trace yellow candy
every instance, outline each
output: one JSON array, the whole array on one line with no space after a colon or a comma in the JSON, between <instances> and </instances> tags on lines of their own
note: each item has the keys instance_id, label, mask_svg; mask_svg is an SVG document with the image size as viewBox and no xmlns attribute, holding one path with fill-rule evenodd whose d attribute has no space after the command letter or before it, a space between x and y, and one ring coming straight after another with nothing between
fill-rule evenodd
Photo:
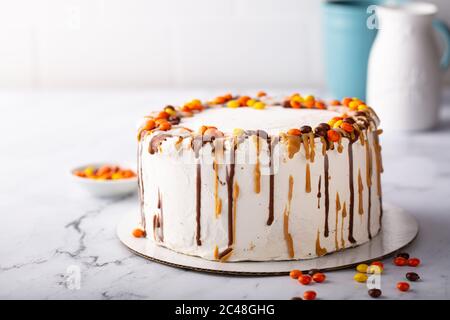
<instances>
[{"instance_id":1,"label":"yellow candy","mask_svg":"<svg viewBox=\"0 0 450 320\"><path fill-rule=\"evenodd\" d=\"M356 273L354 277L354 280L358 282L363 283L367 281L368 277L366 274L362 273Z\"/></svg>"},{"instance_id":2,"label":"yellow candy","mask_svg":"<svg viewBox=\"0 0 450 320\"><path fill-rule=\"evenodd\" d=\"M240 103L236 100L232 100L227 103L227 107L232 108L238 108L240 107Z\"/></svg>"},{"instance_id":3,"label":"yellow candy","mask_svg":"<svg viewBox=\"0 0 450 320\"><path fill-rule=\"evenodd\" d=\"M340 127L343 122L342 120L339 120L334 123L333 128L336 128L334 129L339 128L340 128Z\"/></svg>"},{"instance_id":4,"label":"yellow candy","mask_svg":"<svg viewBox=\"0 0 450 320\"><path fill-rule=\"evenodd\" d=\"M293 101L297 102L302 103L304 102L304 98L299 95L293 95L295 96L291 97L291 101Z\"/></svg>"},{"instance_id":5,"label":"yellow candy","mask_svg":"<svg viewBox=\"0 0 450 320\"><path fill-rule=\"evenodd\" d=\"M255 102L255 103L252 107L252 108L260 110L263 109L265 109L266 106L265 103L261 102Z\"/></svg>"},{"instance_id":6,"label":"yellow candy","mask_svg":"<svg viewBox=\"0 0 450 320\"><path fill-rule=\"evenodd\" d=\"M169 114L169 115L174 116L176 115L176 111L174 109L170 108L165 108L164 111Z\"/></svg>"},{"instance_id":7,"label":"yellow candy","mask_svg":"<svg viewBox=\"0 0 450 320\"><path fill-rule=\"evenodd\" d=\"M84 173L87 174L85 175L89 177L94 175L95 168L92 166L88 166L90 167L85 168Z\"/></svg>"},{"instance_id":8,"label":"yellow candy","mask_svg":"<svg viewBox=\"0 0 450 320\"><path fill-rule=\"evenodd\" d=\"M315 97L313 95L309 95L305 97L305 101L315 101Z\"/></svg>"},{"instance_id":9,"label":"yellow candy","mask_svg":"<svg viewBox=\"0 0 450 320\"><path fill-rule=\"evenodd\" d=\"M362 104L358 106L358 111L364 111L368 109L367 105L363 104Z\"/></svg>"},{"instance_id":10,"label":"yellow candy","mask_svg":"<svg viewBox=\"0 0 450 320\"><path fill-rule=\"evenodd\" d=\"M246 104L246 105L250 107L254 105L256 102L257 101L253 99L249 99Z\"/></svg>"},{"instance_id":11,"label":"yellow candy","mask_svg":"<svg viewBox=\"0 0 450 320\"><path fill-rule=\"evenodd\" d=\"M359 264L356 268L357 271L361 273L366 273L369 266L366 264Z\"/></svg>"},{"instance_id":12,"label":"yellow candy","mask_svg":"<svg viewBox=\"0 0 450 320\"><path fill-rule=\"evenodd\" d=\"M355 100L353 102L352 100L349 104L349 108L352 110L356 110L361 103L359 101Z\"/></svg>"},{"instance_id":13,"label":"yellow candy","mask_svg":"<svg viewBox=\"0 0 450 320\"><path fill-rule=\"evenodd\" d=\"M114 173L111 177L112 180L117 180L122 178L122 175L119 173Z\"/></svg>"},{"instance_id":14,"label":"yellow candy","mask_svg":"<svg viewBox=\"0 0 450 320\"><path fill-rule=\"evenodd\" d=\"M383 270L380 266L376 265L372 265L367 268L367 273L370 274L381 274Z\"/></svg>"},{"instance_id":15,"label":"yellow candy","mask_svg":"<svg viewBox=\"0 0 450 320\"><path fill-rule=\"evenodd\" d=\"M201 105L202 104L200 100L198 99L193 99L191 102L192 104L197 105Z\"/></svg>"},{"instance_id":16,"label":"yellow candy","mask_svg":"<svg viewBox=\"0 0 450 320\"><path fill-rule=\"evenodd\" d=\"M233 131L233 135L236 136L240 136L244 134L245 133L243 129L237 128L236 127Z\"/></svg>"}]
</instances>

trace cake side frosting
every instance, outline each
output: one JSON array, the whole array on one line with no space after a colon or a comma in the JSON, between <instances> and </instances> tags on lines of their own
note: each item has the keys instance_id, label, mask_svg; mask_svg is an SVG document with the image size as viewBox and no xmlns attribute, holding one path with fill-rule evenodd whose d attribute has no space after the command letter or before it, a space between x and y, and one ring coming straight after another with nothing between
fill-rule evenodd
<instances>
[{"instance_id":1,"label":"cake side frosting","mask_svg":"<svg viewBox=\"0 0 450 320\"><path fill-rule=\"evenodd\" d=\"M223 261L308 259L360 244L369 240L380 231L382 214L380 176L382 169L376 116L371 116L372 111L351 110L346 106L336 105L324 110L287 110L279 106L268 107L273 115L255 116L258 121L237 122L250 114L269 111L243 109L231 110L207 110L194 122L194 116L164 132L156 130L142 134L139 146L139 162L142 214L148 240L182 253ZM205 120L229 131L237 125L246 124L252 129L256 126L266 130L233 130L235 134L223 133L212 138L190 131L201 125ZM354 130L347 132L340 128L344 111ZM290 128L294 122L302 125L300 134ZM330 130L340 135L338 140L330 136ZM331 118L331 123L326 125L321 122ZM326 127L341 122L335 129ZM216 120L212 115L216 112L219 116Z\"/></svg>"}]
</instances>

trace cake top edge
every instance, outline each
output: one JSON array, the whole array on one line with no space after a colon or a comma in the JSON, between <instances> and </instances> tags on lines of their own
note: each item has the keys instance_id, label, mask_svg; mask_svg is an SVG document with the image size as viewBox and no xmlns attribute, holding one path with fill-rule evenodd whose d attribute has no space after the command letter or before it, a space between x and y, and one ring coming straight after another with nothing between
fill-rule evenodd
<instances>
[{"instance_id":1,"label":"cake top edge","mask_svg":"<svg viewBox=\"0 0 450 320\"><path fill-rule=\"evenodd\" d=\"M322 138L330 142L337 142L346 137L351 141L356 141L363 130L369 130L376 131L380 121L373 109L360 99L347 97L341 100L332 100L327 102L312 95L303 96L298 92L282 98L272 97L260 90L255 96L226 94L204 102L198 99L194 99L180 106L167 105L160 111L153 112L144 118L138 130L138 138L139 142L145 135L158 133L162 136L172 135L183 138L190 137L203 140L234 138L238 137L243 138L254 135L264 138L272 136L284 137L289 136L305 136ZM204 111L225 108L233 109L244 108L250 108L264 112L265 109L277 108L331 111L329 120L318 124L314 127L307 124L302 124L298 127L288 128L274 134L261 129L249 128L237 128L224 130L219 127L201 123L198 129L189 128L184 122L189 122L189 119Z\"/></svg>"}]
</instances>

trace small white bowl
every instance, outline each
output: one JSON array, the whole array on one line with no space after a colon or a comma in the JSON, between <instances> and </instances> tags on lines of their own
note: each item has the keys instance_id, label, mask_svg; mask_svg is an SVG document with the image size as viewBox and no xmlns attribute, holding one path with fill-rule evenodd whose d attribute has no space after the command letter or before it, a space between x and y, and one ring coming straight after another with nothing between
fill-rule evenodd
<instances>
[{"instance_id":1,"label":"small white bowl","mask_svg":"<svg viewBox=\"0 0 450 320\"><path fill-rule=\"evenodd\" d=\"M90 166L98 168L104 165L109 165L118 166L125 169L130 169L136 172L135 167L128 164L106 163L95 163L91 164L88 164L74 168L70 172L73 181L82 189L94 196L99 197L115 197L122 196L136 192L138 186L138 182L137 176L129 178L124 179L112 180L95 180L93 179L80 177L74 174L77 171L81 171Z\"/></svg>"}]
</instances>

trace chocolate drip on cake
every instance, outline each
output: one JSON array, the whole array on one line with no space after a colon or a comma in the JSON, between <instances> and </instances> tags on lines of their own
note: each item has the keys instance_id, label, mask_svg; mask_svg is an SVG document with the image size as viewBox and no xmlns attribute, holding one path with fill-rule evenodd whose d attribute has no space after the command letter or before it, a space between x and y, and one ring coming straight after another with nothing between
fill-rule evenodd
<instances>
[{"instance_id":1,"label":"chocolate drip on cake","mask_svg":"<svg viewBox=\"0 0 450 320\"><path fill-rule=\"evenodd\" d=\"M137 157L138 159L137 163L138 177L139 200L140 207L141 221L141 225L144 231L145 234L146 232L146 221L144 209L144 190L143 179L142 162L142 158L143 144L140 140L138 143L138 153Z\"/></svg>"},{"instance_id":2,"label":"chocolate drip on cake","mask_svg":"<svg viewBox=\"0 0 450 320\"><path fill-rule=\"evenodd\" d=\"M348 147L349 169L349 184L350 192L349 213L349 229L348 227L349 233L348 238L349 242L353 244L357 242L356 241L353 236L354 213L354 207L355 205L354 200L355 196L354 187L354 177L353 150L353 142L349 141Z\"/></svg>"},{"instance_id":3,"label":"chocolate drip on cake","mask_svg":"<svg viewBox=\"0 0 450 320\"><path fill-rule=\"evenodd\" d=\"M196 242L198 246L202 246L201 237L201 165L199 161L196 166Z\"/></svg>"},{"instance_id":4,"label":"chocolate drip on cake","mask_svg":"<svg viewBox=\"0 0 450 320\"><path fill-rule=\"evenodd\" d=\"M227 196L228 194L228 246L232 246L234 241L233 234L233 205L234 207L233 200L233 189L234 185L235 167L235 157L236 145L234 139L230 152L230 163L226 170Z\"/></svg>"},{"instance_id":5,"label":"chocolate drip on cake","mask_svg":"<svg viewBox=\"0 0 450 320\"><path fill-rule=\"evenodd\" d=\"M157 134L152 137L152 138L149 145L149 150L148 148L149 153L153 155L154 154L158 151L158 149L162 143L163 142L168 138L172 137L172 135L170 134Z\"/></svg>"},{"instance_id":6,"label":"chocolate drip on cake","mask_svg":"<svg viewBox=\"0 0 450 320\"><path fill-rule=\"evenodd\" d=\"M325 219L324 236L327 238L329 235L329 184L329 161L328 154L325 154L324 159L324 177L325 197Z\"/></svg>"},{"instance_id":7,"label":"chocolate drip on cake","mask_svg":"<svg viewBox=\"0 0 450 320\"><path fill-rule=\"evenodd\" d=\"M267 141L269 152L269 168L270 172L269 183L269 214L267 222L267 225L272 225L274 218L274 179L273 158L273 150L278 142L279 138L274 136L272 140L270 136L267 137Z\"/></svg>"},{"instance_id":8,"label":"chocolate drip on cake","mask_svg":"<svg viewBox=\"0 0 450 320\"><path fill-rule=\"evenodd\" d=\"M320 209L320 202L322 194L321 193L321 182L322 178L320 177L322 177L320 174L318 183L318 187L317 200L318 198L317 204L317 208Z\"/></svg>"},{"instance_id":9,"label":"chocolate drip on cake","mask_svg":"<svg viewBox=\"0 0 450 320\"><path fill-rule=\"evenodd\" d=\"M284 237L287 244L287 247L290 258L293 258L295 254L294 253L294 249L293 240L292 236L289 231L289 219L291 208L291 204L293 192L294 179L293 178L290 174L289 179L288 202L285 208L283 216L284 218L283 230L284 232Z\"/></svg>"},{"instance_id":10,"label":"chocolate drip on cake","mask_svg":"<svg viewBox=\"0 0 450 320\"><path fill-rule=\"evenodd\" d=\"M164 238L163 219L163 207L162 196L160 192L160 190L158 187L158 202L157 207L160 211L159 217L157 219L158 223L157 224L157 228L161 230L160 231L159 238L161 242L164 242Z\"/></svg>"}]
</instances>

